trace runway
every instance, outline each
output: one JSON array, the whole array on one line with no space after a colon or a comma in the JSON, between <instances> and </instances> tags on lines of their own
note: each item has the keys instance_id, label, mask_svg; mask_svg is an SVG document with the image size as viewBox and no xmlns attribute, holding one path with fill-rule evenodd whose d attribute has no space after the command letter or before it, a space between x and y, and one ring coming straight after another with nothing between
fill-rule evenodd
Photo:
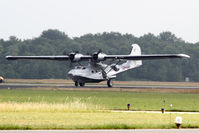
<instances>
[{"instance_id":1,"label":"runway","mask_svg":"<svg viewBox=\"0 0 199 133\"><path fill-rule=\"evenodd\" d=\"M132 129L130 130L1 130L0 133L199 133L199 129Z\"/></svg>"},{"instance_id":2,"label":"runway","mask_svg":"<svg viewBox=\"0 0 199 133\"><path fill-rule=\"evenodd\" d=\"M32 88L108 88L106 89L110 88L105 85L90 85L90 84L83 87L76 87L71 85L63 84L34 84L36 83L32 84L18 83L4 83L0 84L0 89L15 89ZM199 86L169 86L142 86L120 85L115 85L111 88L126 89L199 89Z\"/></svg>"}]
</instances>

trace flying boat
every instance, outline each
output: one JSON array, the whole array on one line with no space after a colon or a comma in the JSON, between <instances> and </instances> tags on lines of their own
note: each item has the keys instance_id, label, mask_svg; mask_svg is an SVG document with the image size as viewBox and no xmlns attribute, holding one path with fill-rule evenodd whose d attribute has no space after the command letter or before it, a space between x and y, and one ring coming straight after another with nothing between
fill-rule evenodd
<instances>
[{"instance_id":1,"label":"flying boat","mask_svg":"<svg viewBox=\"0 0 199 133\"><path fill-rule=\"evenodd\" d=\"M78 65L73 68L68 72L68 76L74 81L75 86L79 86L83 87L86 83L98 83L103 81L107 81L107 86L112 88L113 84L112 79L115 79L117 75L118 74L123 72L134 68L139 67L142 65L142 60L164 59L185 58L190 58L190 56L185 54L152 54L142 55L140 46L137 44L132 44L132 48L130 54L126 55L108 55L104 53L100 50L90 55L85 55L81 54L78 52L73 52L67 55L47 56L6 56L6 59L11 60L16 60L20 59L27 60L52 60L65 61L69 61L72 63L77 63ZM82 61L88 61L88 65L84 66L79 63ZM106 62L109 61L109 64L103 63Z\"/></svg>"}]
</instances>

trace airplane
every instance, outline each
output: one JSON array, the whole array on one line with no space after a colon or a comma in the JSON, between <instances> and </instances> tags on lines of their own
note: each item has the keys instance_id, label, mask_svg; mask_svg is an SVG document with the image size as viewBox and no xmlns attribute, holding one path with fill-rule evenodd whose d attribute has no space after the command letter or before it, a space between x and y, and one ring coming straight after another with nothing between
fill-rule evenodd
<instances>
[{"instance_id":1,"label":"airplane","mask_svg":"<svg viewBox=\"0 0 199 133\"><path fill-rule=\"evenodd\" d=\"M128 70L138 67L142 65L142 60L163 59L184 58L190 58L190 56L185 54L156 54L142 55L140 46L137 44L132 44L132 49L129 55L108 55L104 53L100 50L96 52L91 55L84 55L77 52L73 52L68 55L50 56L6 56L7 61L8 60L26 59L41 60L51 60L66 61L70 61L71 63L75 63L75 62L79 64L80 65L76 66L68 72L68 76L74 81L76 87L79 86L83 87L86 83L98 83L102 81L107 81L107 85L108 87L112 87L113 86L112 79L115 79L117 74L121 73ZM80 61L89 61L88 65L84 66L80 64ZM112 63L107 64L103 63L103 61L109 61Z\"/></svg>"}]
</instances>

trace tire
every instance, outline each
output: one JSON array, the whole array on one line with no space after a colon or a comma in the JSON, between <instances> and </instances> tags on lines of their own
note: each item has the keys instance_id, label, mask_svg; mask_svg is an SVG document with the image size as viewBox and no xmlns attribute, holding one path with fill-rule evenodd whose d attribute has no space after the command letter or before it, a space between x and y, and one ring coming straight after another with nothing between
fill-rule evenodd
<instances>
[{"instance_id":1,"label":"tire","mask_svg":"<svg viewBox=\"0 0 199 133\"><path fill-rule=\"evenodd\" d=\"M77 88L78 86L78 82L76 80L75 85Z\"/></svg>"},{"instance_id":2,"label":"tire","mask_svg":"<svg viewBox=\"0 0 199 133\"><path fill-rule=\"evenodd\" d=\"M79 84L82 88L85 84L86 83L79 83Z\"/></svg>"},{"instance_id":3,"label":"tire","mask_svg":"<svg viewBox=\"0 0 199 133\"><path fill-rule=\"evenodd\" d=\"M113 87L113 84L111 80L108 80L107 83L108 88L109 87Z\"/></svg>"}]
</instances>

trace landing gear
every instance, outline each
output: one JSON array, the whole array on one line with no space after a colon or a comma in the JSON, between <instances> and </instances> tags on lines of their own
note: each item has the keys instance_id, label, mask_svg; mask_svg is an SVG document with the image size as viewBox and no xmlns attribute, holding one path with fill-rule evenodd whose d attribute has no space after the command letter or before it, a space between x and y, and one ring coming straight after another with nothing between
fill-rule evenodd
<instances>
[{"instance_id":1,"label":"landing gear","mask_svg":"<svg viewBox=\"0 0 199 133\"><path fill-rule=\"evenodd\" d=\"M76 87L81 86L81 87L85 86L85 83L81 82L79 82L75 81L75 85Z\"/></svg>"},{"instance_id":2,"label":"landing gear","mask_svg":"<svg viewBox=\"0 0 199 133\"><path fill-rule=\"evenodd\" d=\"M85 84L86 83L79 83L79 84L82 88Z\"/></svg>"},{"instance_id":3,"label":"landing gear","mask_svg":"<svg viewBox=\"0 0 199 133\"><path fill-rule=\"evenodd\" d=\"M109 87L113 87L113 84L110 78L107 82L107 86Z\"/></svg>"},{"instance_id":4,"label":"landing gear","mask_svg":"<svg viewBox=\"0 0 199 133\"><path fill-rule=\"evenodd\" d=\"M78 86L78 82L76 80L75 85L77 88Z\"/></svg>"}]
</instances>

